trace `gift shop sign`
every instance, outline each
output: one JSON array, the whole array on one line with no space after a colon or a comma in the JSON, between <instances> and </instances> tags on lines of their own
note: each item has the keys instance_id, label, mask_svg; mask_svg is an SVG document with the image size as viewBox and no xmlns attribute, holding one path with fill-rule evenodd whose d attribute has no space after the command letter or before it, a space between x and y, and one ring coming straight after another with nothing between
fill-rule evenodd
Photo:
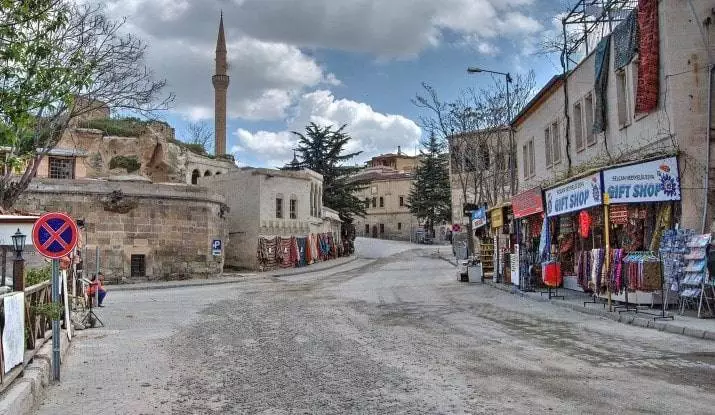
<instances>
[{"instance_id":1,"label":"gift shop sign","mask_svg":"<svg viewBox=\"0 0 715 415\"><path fill-rule=\"evenodd\" d=\"M592 175L546 191L546 204L547 214L549 217L580 210L602 204L602 186L600 172Z\"/></svg>"},{"instance_id":2,"label":"gift shop sign","mask_svg":"<svg viewBox=\"0 0 715 415\"><path fill-rule=\"evenodd\" d=\"M609 196L611 203L627 203L673 201L681 201L680 182L677 161L676 157L672 157L638 164L611 169L603 171L604 189Z\"/></svg>"}]
</instances>

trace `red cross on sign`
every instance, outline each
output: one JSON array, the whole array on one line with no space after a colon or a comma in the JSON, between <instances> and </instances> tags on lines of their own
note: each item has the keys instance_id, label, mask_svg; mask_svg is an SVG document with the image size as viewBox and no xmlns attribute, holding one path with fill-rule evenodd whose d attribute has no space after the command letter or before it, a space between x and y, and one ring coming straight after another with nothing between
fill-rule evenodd
<instances>
[{"instance_id":1,"label":"red cross on sign","mask_svg":"<svg viewBox=\"0 0 715 415\"><path fill-rule=\"evenodd\" d=\"M32 232L32 241L37 251L44 256L53 259L58 259L65 256L71 252L77 244L78 236L78 229L73 219L69 216L63 213L48 213L43 215L35 222Z\"/></svg>"}]
</instances>

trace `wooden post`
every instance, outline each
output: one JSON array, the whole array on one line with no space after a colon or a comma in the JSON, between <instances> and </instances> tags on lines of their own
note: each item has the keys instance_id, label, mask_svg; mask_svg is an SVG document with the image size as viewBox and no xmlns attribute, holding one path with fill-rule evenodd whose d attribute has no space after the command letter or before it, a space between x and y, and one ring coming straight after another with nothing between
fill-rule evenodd
<instances>
[{"instance_id":1,"label":"wooden post","mask_svg":"<svg viewBox=\"0 0 715 415\"><path fill-rule=\"evenodd\" d=\"M610 263L610 222L609 213L610 197L608 193L604 192L603 196L604 206L604 230L605 246L604 265L607 270ZM609 311L613 311L612 306L612 296L610 290L610 286L608 283L607 285L608 305ZM605 274L608 275L608 272Z\"/></svg>"}]
</instances>

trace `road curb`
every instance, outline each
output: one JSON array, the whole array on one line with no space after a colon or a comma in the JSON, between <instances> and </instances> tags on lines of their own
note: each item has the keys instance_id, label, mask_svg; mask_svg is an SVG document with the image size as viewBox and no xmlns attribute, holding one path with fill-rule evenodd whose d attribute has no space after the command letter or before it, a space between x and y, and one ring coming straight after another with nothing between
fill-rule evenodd
<instances>
[{"instance_id":1,"label":"road curb","mask_svg":"<svg viewBox=\"0 0 715 415\"><path fill-rule=\"evenodd\" d=\"M107 285L109 291L138 291L179 288L194 287L200 287L233 284L242 282L252 277L277 277L297 275L314 272L319 272L330 269L350 263L358 259L357 254L343 259L330 260L330 266L320 267L314 268L310 266L302 267L293 272L281 273L283 272L270 271L254 273L240 274L236 276L226 277L218 277L211 279L191 279L178 283L168 281L151 283Z\"/></svg>"},{"instance_id":2,"label":"road curb","mask_svg":"<svg viewBox=\"0 0 715 415\"><path fill-rule=\"evenodd\" d=\"M595 308L590 308L576 304L532 296L518 290L489 281L484 283L492 288L518 295L530 300L540 302L547 302L556 306L591 315L606 318L624 324L628 324L639 327L652 329L699 339L710 340L715 341L715 331L706 330L687 327L664 321L659 321L630 314L623 314Z\"/></svg>"},{"instance_id":3,"label":"road curb","mask_svg":"<svg viewBox=\"0 0 715 415\"><path fill-rule=\"evenodd\" d=\"M259 273L258 275L266 274L271 277L279 277L299 275L314 272L319 272L329 270L353 262L360 258L356 255L351 255L353 256L348 257L343 260L340 259L330 260L329 265L324 267L314 268L312 270L310 265L305 267L288 269L289 270L297 270L295 271L289 271L284 273L282 272L268 271L264 273Z\"/></svg>"},{"instance_id":4,"label":"road curb","mask_svg":"<svg viewBox=\"0 0 715 415\"><path fill-rule=\"evenodd\" d=\"M11 385L5 390L0 398L0 415L22 415L31 414L42 401L51 382L52 366L52 342L51 339L44 344L33 358L31 363L25 368L21 376L15 379ZM63 363L70 347L71 342L67 340L66 331L62 330L60 334L61 342L60 358Z\"/></svg>"}]
</instances>

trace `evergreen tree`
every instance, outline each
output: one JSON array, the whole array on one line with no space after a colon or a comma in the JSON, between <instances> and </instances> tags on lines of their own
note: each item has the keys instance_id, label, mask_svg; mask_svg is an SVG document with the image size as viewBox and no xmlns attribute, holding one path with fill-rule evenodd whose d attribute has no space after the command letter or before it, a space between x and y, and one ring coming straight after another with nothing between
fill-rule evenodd
<instances>
[{"instance_id":1,"label":"evergreen tree","mask_svg":"<svg viewBox=\"0 0 715 415\"><path fill-rule=\"evenodd\" d=\"M354 194L366 187L364 182L351 180L351 176L358 172L361 168L348 166L344 164L363 152L357 152L344 154L345 147L353 137L344 132L346 124L334 131L332 126L320 126L311 122L306 128L305 134L293 132L298 138L298 145L297 151L301 160L298 167L310 169L323 175L323 204L339 213L341 219L348 225L352 223L354 216L362 216L366 214L364 203ZM297 168L295 160L285 168Z\"/></svg>"},{"instance_id":2,"label":"evergreen tree","mask_svg":"<svg viewBox=\"0 0 715 415\"><path fill-rule=\"evenodd\" d=\"M408 205L410 212L420 220L423 220L434 236L434 224L451 220L451 197L449 175L446 154L443 153L443 146L433 134L421 144L426 151L421 151L422 160L416 171L415 180L408 196Z\"/></svg>"}]
</instances>

